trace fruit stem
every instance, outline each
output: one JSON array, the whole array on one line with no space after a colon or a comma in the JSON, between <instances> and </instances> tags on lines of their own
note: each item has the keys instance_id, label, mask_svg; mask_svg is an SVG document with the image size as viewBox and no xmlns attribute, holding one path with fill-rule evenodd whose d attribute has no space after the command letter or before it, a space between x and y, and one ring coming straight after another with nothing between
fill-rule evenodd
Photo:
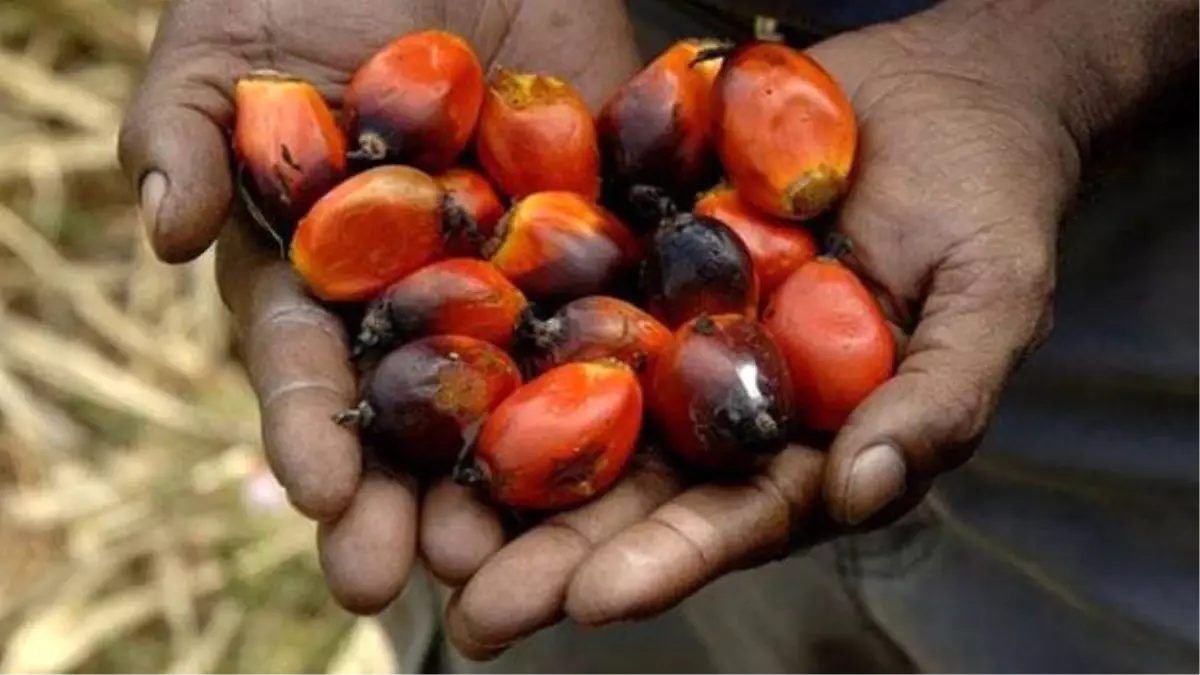
<instances>
[{"instance_id":1,"label":"fruit stem","mask_svg":"<svg viewBox=\"0 0 1200 675\"><path fill-rule=\"evenodd\" d=\"M474 452L475 444L482 426L482 421L476 421L463 430L463 443L457 456L450 474L451 480L460 485L468 487L477 486L487 482L487 475L474 459Z\"/></svg>"},{"instance_id":2,"label":"fruit stem","mask_svg":"<svg viewBox=\"0 0 1200 675\"><path fill-rule=\"evenodd\" d=\"M640 224L649 221L659 222L674 217L678 212L678 208L674 201L663 188L651 185L640 184L631 186L628 192L628 200L635 213L635 217Z\"/></svg>"},{"instance_id":3,"label":"fruit stem","mask_svg":"<svg viewBox=\"0 0 1200 675\"><path fill-rule=\"evenodd\" d=\"M689 67L694 67L705 62L717 59L724 59L732 52L736 45L732 44L724 44L722 45L700 49L689 63Z\"/></svg>"},{"instance_id":4,"label":"fruit stem","mask_svg":"<svg viewBox=\"0 0 1200 675\"><path fill-rule=\"evenodd\" d=\"M834 231L828 234L826 242L826 251L823 257L836 260L840 260L850 253L853 249L853 243L849 237L839 232Z\"/></svg>"},{"instance_id":5,"label":"fruit stem","mask_svg":"<svg viewBox=\"0 0 1200 675\"><path fill-rule=\"evenodd\" d=\"M371 426L375 416L375 412L372 406L365 399L353 407L340 411L333 416L333 421L340 426L348 428L351 427L366 428Z\"/></svg>"},{"instance_id":6,"label":"fruit stem","mask_svg":"<svg viewBox=\"0 0 1200 675\"><path fill-rule=\"evenodd\" d=\"M391 343L394 339L394 328L390 313L390 308L385 297L377 300L368 307L360 326L360 330L351 350L351 360L359 361L369 350L379 345Z\"/></svg>"},{"instance_id":7,"label":"fruit stem","mask_svg":"<svg viewBox=\"0 0 1200 675\"><path fill-rule=\"evenodd\" d=\"M474 487L486 483L486 478L482 470L473 464L463 466L459 466L454 469L451 477L454 482L465 487Z\"/></svg>"},{"instance_id":8,"label":"fruit stem","mask_svg":"<svg viewBox=\"0 0 1200 675\"><path fill-rule=\"evenodd\" d=\"M364 131L358 135L358 148L345 154L348 159L355 162L376 162L384 160L387 155L387 144L380 134L372 131Z\"/></svg>"},{"instance_id":9,"label":"fruit stem","mask_svg":"<svg viewBox=\"0 0 1200 675\"><path fill-rule=\"evenodd\" d=\"M531 347L537 354L543 354L552 350L562 341L564 329L562 321L557 317L551 317L544 321L537 318L531 306L526 306L521 312L514 331L517 344Z\"/></svg>"},{"instance_id":10,"label":"fruit stem","mask_svg":"<svg viewBox=\"0 0 1200 675\"><path fill-rule=\"evenodd\" d=\"M481 250L487 238L480 230L478 225L468 211L449 194L443 194L441 200L441 206L443 214L443 232L447 239L460 235L464 236L471 247L477 251Z\"/></svg>"},{"instance_id":11,"label":"fruit stem","mask_svg":"<svg viewBox=\"0 0 1200 675\"><path fill-rule=\"evenodd\" d=\"M281 259L286 259L287 255L286 245L283 239L273 227L255 201L245 181L245 164L238 164L236 183L239 194L244 205L252 220L262 229L271 236L278 246Z\"/></svg>"},{"instance_id":12,"label":"fruit stem","mask_svg":"<svg viewBox=\"0 0 1200 675\"><path fill-rule=\"evenodd\" d=\"M741 427L740 435L746 448L752 452L764 454L771 454L777 451L784 435L779 423L768 410L760 410L754 417Z\"/></svg>"}]
</instances>

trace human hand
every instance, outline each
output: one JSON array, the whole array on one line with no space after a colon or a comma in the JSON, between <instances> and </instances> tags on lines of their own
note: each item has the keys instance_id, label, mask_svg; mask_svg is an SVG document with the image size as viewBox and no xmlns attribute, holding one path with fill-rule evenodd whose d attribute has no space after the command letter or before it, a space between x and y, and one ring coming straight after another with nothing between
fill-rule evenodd
<instances>
[{"instance_id":1,"label":"human hand","mask_svg":"<svg viewBox=\"0 0 1200 675\"><path fill-rule=\"evenodd\" d=\"M127 114L120 138L121 164L138 191L146 232L158 256L169 263L189 260L204 252L218 237L218 283L233 314L249 373L260 403L265 450L274 472L297 510L320 522L318 541L322 566L335 599L354 612L375 612L401 592L415 556L418 534L418 487L412 477L364 474L362 452L355 434L330 422L333 415L351 404L358 388L349 361L345 330L339 319L311 299L285 261L256 242L247 223L229 222L232 191L227 134L233 119L233 87L238 77L260 67L286 71L313 82L336 110L344 87L357 66L395 36L424 28L443 28L467 37L483 62L544 71L571 80L594 107L637 68L637 56L622 6L615 0L568 3L551 0L471 1L467 2L370 0L335 4L319 1L175 0L161 25L145 76ZM476 568L483 556L504 542L497 516L467 499L465 492L447 483L429 489L425 519L438 522L423 543L447 570Z\"/></svg>"},{"instance_id":2,"label":"human hand","mask_svg":"<svg viewBox=\"0 0 1200 675\"><path fill-rule=\"evenodd\" d=\"M556 515L492 554L451 599L447 609L448 637L475 659L493 656L515 641L566 616L589 626L641 617L667 609L722 574L787 555L821 538L889 523L920 499L936 475L966 461L982 433L1008 374L1050 329L1056 228L1077 178L1078 152L1055 106L1024 80L1032 71L1000 45L968 45L969 37L914 21L842 36L811 49L853 97L862 132L857 174L837 221L855 247L851 262L876 290L890 317L906 334L897 373L857 409L826 451L794 445L775 458L764 472L741 486L691 485L654 460L634 470L607 495L573 512ZM462 582L462 568L449 575L437 553L426 552L433 573ZM984 62L964 55L990 54Z\"/></svg>"}]
</instances>

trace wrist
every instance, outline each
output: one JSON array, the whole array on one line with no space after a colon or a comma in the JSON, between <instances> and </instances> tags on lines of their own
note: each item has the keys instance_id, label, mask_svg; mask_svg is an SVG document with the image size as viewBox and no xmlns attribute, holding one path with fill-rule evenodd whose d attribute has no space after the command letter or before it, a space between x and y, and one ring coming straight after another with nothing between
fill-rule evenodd
<instances>
[{"instance_id":1,"label":"wrist","mask_svg":"<svg viewBox=\"0 0 1200 675\"><path fill-rule=\"evenodd\" d=\"M1159 87L1196 57L1197 4L1192 0L1158 0L1154 2L1129 2L1125 0L946 0L934 8L894 25L909 47L939 57L964 76L984 79L1057 116L1080 150L1085 150L1092 138L1135 109L1155 93Z\"/></svg>"}]
</instances>

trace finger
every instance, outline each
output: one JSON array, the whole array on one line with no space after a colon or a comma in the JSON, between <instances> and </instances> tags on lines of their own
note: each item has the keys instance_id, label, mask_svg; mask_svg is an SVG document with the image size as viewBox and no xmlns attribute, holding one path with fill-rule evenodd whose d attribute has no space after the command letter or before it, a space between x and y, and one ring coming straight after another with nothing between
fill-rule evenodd
<instances>
[{"instance_id":1,"label":"finger","mask_svg":"<svg viewBox=\"0 0 1200 675\"><path fill-rule=\"evenodd\" d=\"M301 283L286 263L256 249L244 225L228 228L218 248L218 283L238 326L249 375L261 407L264 449L270 466L298 511L319 521L337 518L349 505L358 485L362 468L362 454L356 433L333 422L334 414L353 405L356 379L349 364L346 335L339 321L304 293Z\"/></svg>"},{"instance_id":2,"label":"finger","mask_svg":"<svg viewBox=\"0 0 1200 675\"><path fill-rule=\"evenodd\" d=\"M321 524L318 529L319 561L331 592L338 603L347 610L359 614L376 614L399 595L407 580L415 558L417 518L415 487L411 481L398 481L378 475L370 475L364 479L349 508L337 521Z\"/></svg>"},{"instance_id":3,"label":"finger","mask_svg":"<svg viewBox=\"0 0 1200 675\"><path fill-rule=\"evenodd\" d=\"M504 545L506 537L499 515L493 507L480 500L473 489L455 484L452 480L443 479L430 488L422 502L420 536L420 552L431 574L446 585L456 588L467 582L492 554Z\"/></svg>"},{"instance_id":4,"label":"finger","mask_svg":"<svg viewBox=\"0 0 1200 675\"><path fill-rule=\"evenodd\" d=\"M212 244L228 214L232 191L224 131L233 115L232 86L242 64L229 50L216 49L188 36L188 10L207 3L175 3L163 21L146 72L126 114L119 136L119 157L121 166L139 196L140 214L155 253L166 262L184 262L195 258Z\"/></svg>"},{"instance_id":5,"label":"finger","mask_svg":"<svg viewBox=\"0 0 1200 675\"><path fill-rule=\"evenodd\" d=\"M878 389L852 414L832 445L825 488L831 514L846 525L859 525L912 489L920 489L938 473L959 465L970 456L990 417L1005 379L1048 324L1045 317L1054 283L1053 245L1037 233L1045 229L1016 227L1012 238L1023 241L1018 244L988 242L986 233L953 253L936 272L922 314L895 376Z\"/></svg>"},{"instance_id":6,"label":"finger","mask_svg":"<svg viewBox=\"0 0 1200 675\"><path fill-rule=\"evenodd\" d=\"M559 620L568 586L577 566L585 560L596 546L641 519L679 491L680 487L673 473L656 461L649 461L634 470L605 496L576 510L557 515L529 531L493 555L462 590L453 595L447 607L446 629L448 638L467 658L482 659L494 657L511 643Z\"/></svg>"},{"instance_id":7,"label":"finger","mask_svg":"<svg viewBox=\"0 0 1200 675\"><path fill-rule=\"evenodd\" d=\"M772 461L768 471L746 484L734 486L710 484L690 489L596 549L577 570L566 593L565 612L584 625L597 625L651 615L667 609L726 572L786 554L792 547L822 534L820 489L824 459L824 453L792 445Z\"/></svg>"}]
</instances>

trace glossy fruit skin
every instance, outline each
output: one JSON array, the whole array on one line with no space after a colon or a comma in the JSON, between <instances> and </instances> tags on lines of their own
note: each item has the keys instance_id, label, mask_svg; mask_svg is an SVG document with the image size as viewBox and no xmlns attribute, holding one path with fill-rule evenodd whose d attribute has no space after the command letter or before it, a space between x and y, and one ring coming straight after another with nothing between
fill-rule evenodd
<instances>
[{"instance_id":1,"label":"glossy fruit skin","mask_svg":"<svg viewBox=\"0 0 1200 675\"><path fill-rule=\"evenodd\" d=\"M479 236L490 237L505 211L504 205L495 189L487 177L477 171L463 167L454 167L434 176L441 187L466 213L472 219ZM477 255L477 247L464 233L451 239L447 244L447 254L452 256L471 257Z\"/></svg>"},{"instance_id":2,"label":"glossy fruit skin","mask_svg":"<svg viewBox=\"0 0 1200 675\"><path fill-rule=\"evenodd\" d=\"M596 122L606 178L623 187L641 184L662 187L677 196L694 191L715 176L716 160L712 139L712 86L721 63L720 59L692 63L701 50L718 47L717 40L682 40L673 44L619 89L602 108Z\"/></svg>"},{"instance_id":3,"label":"glossy fruit skin","mask_svg":"<svg viewBox=\"0 0 1200 675\"><path fill-rule=\"evenodd\" d=\"M236 114L233 138L233 147L243 179L249 178L244 197L252 202L249 206L259 210L274 234L286 243L290 238L297 222L321 196L342 180L346 171L346 143L330 109L316 88L304 81L279 72L259 70L239 79L235 87Z\"/></svg>"},{"instance_id":4,"label":"glossy fruit skin","mask_svg":"<svg viewBox=\"0 0 1200 675\"><path fill-rule=\"evenodd\" d=\"M516 200L543 191L571 191L593 201L598 200L600 188L598 140L592 115L578 91L567 82L551 76L499 68L484 98L478 127L476 150L479 163L505 194Z\"/></svg>"},{"instance_id":5,"label":"glossy fruit skin","mask_svg":"<svg viewBox=\"0 0 1200 675\"><path fill-rule=\"evenodd\" d=\"M524 295L491 264L477 259L451 258L433 263L418 270L392 285L368 306L354 349L356 353L404 343L427 335L448 334L477 338L506 350L512 341L514 329L528 304Z\"/></svg>"},{"instance_id":6,"label":"glossy fruit skin","mask_svg":"<svg viewBox=\"0 0 1200 675\"><path fill-rule=\"evenodd\" d=\"M643 421L643 394L634 371L617 360L568 363L549 371L525 384L501 403L484 422L475 449L474 463L495 502L512 507L533 510L559 510L577 506L607 491L620 476L634 452Z\"/></svg>"},{"instance_id":7,"label":"glossy fruit skin","mask_svg":"<svg viewBox=\"0 0 1200 675\"><path fill-rule=\"evenodd\" d=\"M794 415L792 388L786 362L771 333L755 320L739 315L702 315L682 326L655 366L647 396L651 417L663 435L667 446L690 464L707 471L734 476L750 470L785 447Z\"/></svg>"},{"instance_id":8,"label":"glossy fruit skin","mask_svg":"<svg viewBox=\"0 0 1200 675\"><path fill-rule=\"evenodd\" d=\"M419 339L391 352L380 361L365 384L365 417L359 421L366 432L379 441L375 446L389 463L418 467L448 467L473 441L482 420L523 383L517 367L508 355L491 344L464 336L438 335Z\"/></svg>"},{"instance_id":9,"label":"glossy fruit skin","mask_svg":"<svg viewBox=\"0 0 1200 675\"><path fill-rule=\"evenodd\" d=\"M497 227L493 237L482 247L482 254L530 298L550 302L600 294L612 287L620 275L631 273L641 254L640 241L614 215L598 204L572 192L553 191L535 193L516 202Z\"/></svg>"},{"instance_id":10,"label":"glossy fruit skin","mask_svg":"<svg viewBox=\"0 0 1200 675\"><path fill-rule=\"evenodd\" d=\"M868 290L852 271L834 259L821 257L801 267L782 284L764 312L764 321L776 337L788 363L792 378L800 421L807 428L819 431L837 431L858 405L893 374L895 361L895 342L881 309Z\"/></svg>"},{"instance_id":11,"label":"glossy fruit skin","mask_svg":"<svg viewBox=\"0 0 1200 675\"><path fill-rule=\"evenodd\" d=\"M694 213L719 220L735 232L750 253L759 282L760 299L765 301L788 276L802 265L816 258L819 252L817 241L809 231L800 225L770 216L745 203L732 187L720 186L705 193L696 203L693 209Z\"/></svg>"},{"instance_id":12,"label":"glossy fruit skin","mask_svg":"<svg viewBox=\"0 0 1200 675\"><path fill-rule=\"evenodd\" d=\"M440 30L425 30L402 36L388 44L359 67L346 89L344 108L345 130L358 159L367 167L381 163L410 165L429 172L438 172L450 167L468 145L476 128L484 92L484 72L476 54L462 37Z\"/></svg>"},{"instance_id":13,"label":"glossy fruit skin","mask_svg":"<svg viewBox=\"0 0 1200 675\"><path fill-rule=\"evenodd\" d=\"M444 239L454 220L455 207L440 187L428 174L407 166L381 166L349 178L320 199L298 225L290 250L292 264L316 296L327 301L360 301L372 297L400 279L445 255Z\"/></svg>"},{"instance_id":14,"label":"glossy fruit skin","mask_svg":"<svg viewBox=\"0 0 1200 675\"><path fill-rule=\"evenodd\" d=\"M759 284L749 251L732 229L715 219L688 213L681 213L662 222L654 233L641 273L641 287L647 310L672 330L702 314L738 313L753 318L757 316L759 301Z\"/></svg>"},{"instance_id":15,"label":"glossy fruit skin","mask_svg":"<svg viewBox=\"0 0 1200 675\"><path fill-rule=\"evenodd\" d=\"M612 358L624 362L641 375L651 372L654 363L670 343L672 335L668 329L646 312L622 299L604 296L590 296L571 301L546 320L540 320L527 312L518 325L514 353L523 364L527 364L530 372L539 374L566 363Z\"/></svg>"},{"instance_id":16,"label":"glossy fruit skin","mask_svg":"<svg viewBox=\"0 0 1200 675\"><path fill-rule=\"evenodd\" d=\"M855 156L858 128L851 102L830 74L803 52L778 43L751 42L735 48L727 55L714 85L714 116L717 151L729 180L745 200L762 211L781 218L795 220L808 219L829 208L846 191Z\"/></svg>"}]
</instances>

